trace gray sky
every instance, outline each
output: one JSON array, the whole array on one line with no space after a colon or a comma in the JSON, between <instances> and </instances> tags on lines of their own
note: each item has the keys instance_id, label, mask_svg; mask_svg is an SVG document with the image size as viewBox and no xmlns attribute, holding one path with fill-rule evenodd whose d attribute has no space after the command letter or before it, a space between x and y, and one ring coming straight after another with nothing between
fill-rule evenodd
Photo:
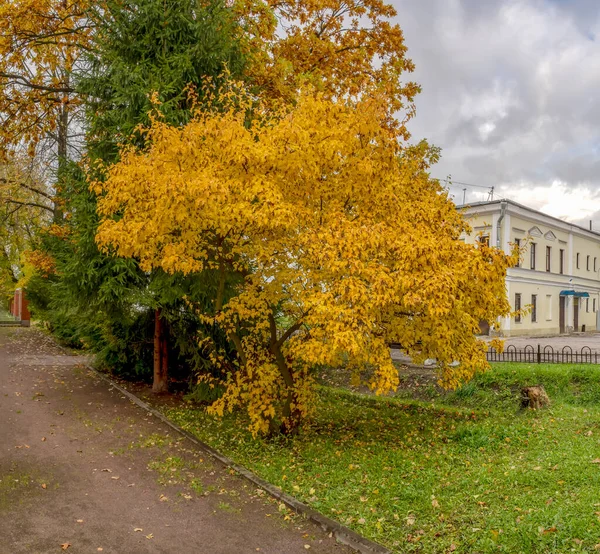
<instances>
[{"instance_id":1,"label":"gray sky","mask_svg":"<svg viewBox=\"0 0 600 554\"><path fill-rule=\"evenodd\" d=\"M417 99L417 116L410 124L413 140L424 138L442 148L442 160L432 171L432 176L444 178L450 174L455 181L495 187L495 198L506 197L559 217L579 222L595 219L595 228L600 229L600 103L597 99L600 95L600 0L391 0L398 10L398 21L404 31L409 54L417 66L413 79L422 85L423 91ZM467 202L487 199L488 190L467 187ZM456 185L450 190L462 203L463 185Z\"/></svg>"}]
</instances>

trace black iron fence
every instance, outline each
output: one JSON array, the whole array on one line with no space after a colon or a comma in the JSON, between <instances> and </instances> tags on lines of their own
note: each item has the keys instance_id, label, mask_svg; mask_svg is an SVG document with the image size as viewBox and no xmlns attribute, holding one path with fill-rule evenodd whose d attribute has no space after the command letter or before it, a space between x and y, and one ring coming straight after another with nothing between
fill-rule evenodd
<instances>
[{"instance_id":1,"label":"black iron fence","mask_svg":"<svg viewBox=\"0 0 600 554\"><path fill-rule=\"evenodd\" d=\"M498 352L494 349L490 348L487 353L487 360L491 362L515 362L538 363L581 363L600 364L600 352L593 350L589 347L585 346L579 350L574 350L569 346L562 347L561 349L555 349L550 346L542 346L538 344L537 346L529 345L519 348L513 345L507 346L503 352Z\"/></svg>"}]
</instances>

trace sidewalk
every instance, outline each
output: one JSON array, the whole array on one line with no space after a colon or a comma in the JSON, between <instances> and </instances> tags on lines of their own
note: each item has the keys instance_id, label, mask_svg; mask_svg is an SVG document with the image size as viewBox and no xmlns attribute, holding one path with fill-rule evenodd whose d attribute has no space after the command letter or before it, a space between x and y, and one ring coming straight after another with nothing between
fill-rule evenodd
<instances>
[{"instance_id":1,"label":"sidewalk","mask_svg":"<svg viewBox=\"0 0 600 554\"><path fill-rule=\"evenodd\" d=\"M139 554L146 553L243 554L247 553L278 554L318 553L349 554L352 550L338 545L320 529L294 515L285 520L276 503L193 448L183 439L130 402L88 370L77 366L82 359L65 355L46 337L35 329L19 328L0 328L0 539L0 553L21 554L68 553Z\"/></svg>"}]
</instances>

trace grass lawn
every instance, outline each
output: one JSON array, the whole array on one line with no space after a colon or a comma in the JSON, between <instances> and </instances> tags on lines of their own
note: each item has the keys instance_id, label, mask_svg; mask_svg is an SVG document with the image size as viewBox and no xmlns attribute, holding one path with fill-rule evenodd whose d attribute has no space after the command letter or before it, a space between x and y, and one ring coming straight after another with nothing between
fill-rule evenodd
<instances>
[{"instance_id":1,"label":"grass lawn","mask_svg":"<svg viewBox=\"0 0 600 554\"><path fill-rule=\"evenodd\" d=\"M530 553L596 552L600 550L600 366L499 364L458 391L442 394L430 386L427 399L415 400L400 396L385 399L365 396L330 387L320 388L317 420L295 437L273 441L253 440L244 429L244 423L231 416L219 421L206 415L201 407L184 406L167 409L169 417L204 441L325 514L344 523L395 552ZM538 412L518 410L520 386L543 383L551 399L551 408Z\"/></svg>"}]
</instances>

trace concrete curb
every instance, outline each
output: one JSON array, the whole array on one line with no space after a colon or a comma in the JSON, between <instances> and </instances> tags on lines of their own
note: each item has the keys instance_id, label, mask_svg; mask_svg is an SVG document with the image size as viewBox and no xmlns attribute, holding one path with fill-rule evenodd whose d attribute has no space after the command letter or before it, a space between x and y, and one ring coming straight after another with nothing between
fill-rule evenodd
<instances>
[{"instance_id":1,"label":"concrete curb","mask_svg":"<svg viewBox=\"0 0 600 554\"><path fill-rule=\"evenodd\" d=\"M326 532L332 533L338 542L354 549L361 554L391 554L390 550L364 537L336 521L323 515L255 474L246 468L237 464L232 460L201 441L191 433L178 426L161 413L104 374L89 365L84 364L86 368L124 395L131 401L189 440L198 448L227 467L233 470L259 488L264 490L272 497L283 503L289 508L302 515L317 525ZM54 341L57 346L68 355L73 355Z\"/></svg>"}]
</instances>

